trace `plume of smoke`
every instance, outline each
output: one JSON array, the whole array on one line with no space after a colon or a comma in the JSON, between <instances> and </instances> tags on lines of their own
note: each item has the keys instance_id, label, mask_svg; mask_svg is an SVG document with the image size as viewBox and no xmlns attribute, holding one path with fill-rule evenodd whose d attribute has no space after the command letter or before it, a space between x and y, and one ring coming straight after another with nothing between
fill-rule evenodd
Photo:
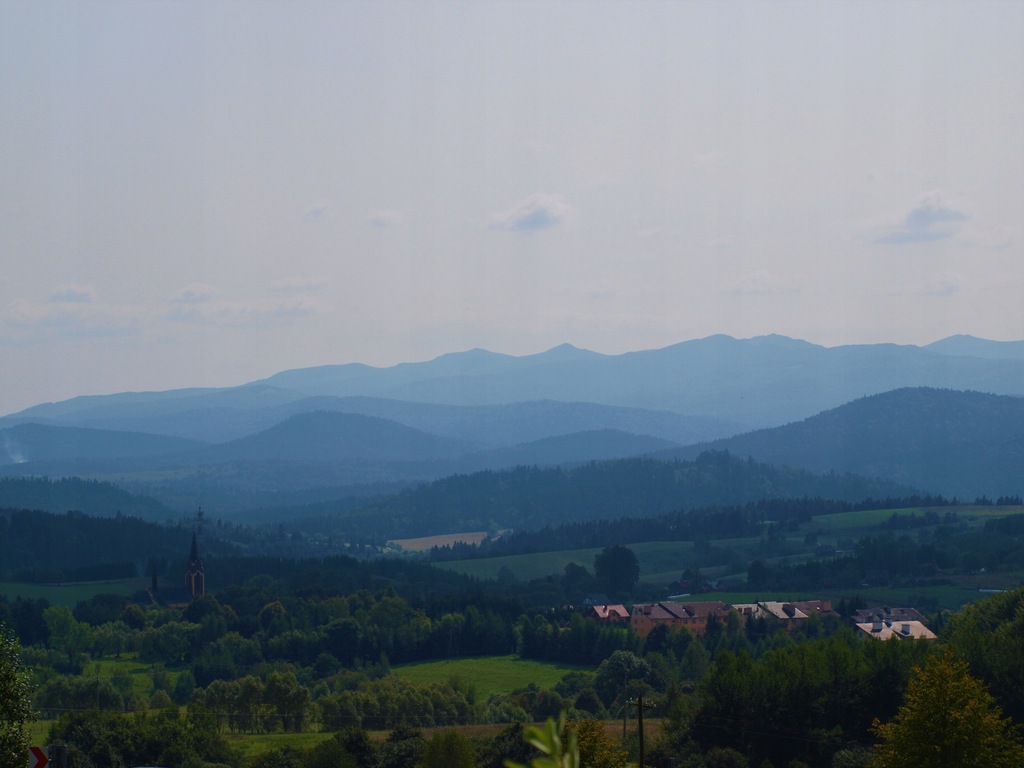
<instances>
[{"instance_id":1,"label":"plume of smoke","mask_svg":"<svg viewBox=\"0 0 1024 768\"><path fill-rule=\"evenodd\" d=\"M5 432L4 435L4 448L10 463L17 464L25 463L27 459L22 452L21 447L11 438L10 434Z\"/></svg>"}]
</instances>

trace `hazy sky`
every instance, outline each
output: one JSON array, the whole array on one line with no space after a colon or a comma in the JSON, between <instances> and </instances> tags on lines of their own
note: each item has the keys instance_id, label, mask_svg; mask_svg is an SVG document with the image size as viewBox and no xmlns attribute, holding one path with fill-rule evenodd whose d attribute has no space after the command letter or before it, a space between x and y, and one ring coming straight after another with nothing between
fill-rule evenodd
<instances>
[{"instance_id":1,"label":"hazy sky","mask_svg":"<svg viewBox=\"0 0 1024 768\"><path fill-rule=\"evenodd\" d=\"M385 365L476 347L514 354L534 353L564 342L606 353L661 346L718 333L744 337L777 332L827 345L884 341L924 344L958 332L997 339L1024 339L1024 2L824 2L301 2L59 2L0 2L0 413L79 394L243 383L288 368L349 361Z\"/></svg>"}]
</instances>

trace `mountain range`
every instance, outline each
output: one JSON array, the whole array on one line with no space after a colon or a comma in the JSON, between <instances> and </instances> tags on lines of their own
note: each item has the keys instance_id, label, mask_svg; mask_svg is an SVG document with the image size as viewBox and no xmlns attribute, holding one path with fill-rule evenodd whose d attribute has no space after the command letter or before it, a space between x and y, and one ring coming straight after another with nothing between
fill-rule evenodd
<instances>
[{"instance_id":1,"label":"mountain range","mask_svg":"<svg viewBox=\"0 0 1024 768\"><path fill-rule=\"evenodd\" d=\"M236 387L78 397L64 402L43 404L0 418L0 474L11 476L81 476L112 480L184 511L202 505L235 511L284 504L315 492L320 499L388 490L451 475L505 467L562 465L643 455L691 459L708 448L818 472L854 472L930 492L969 496L1021 493L1024 386L1024 342L997 342L957 335L924 347L883 344L828 348L776 335L744 340L717 335L656 350L608 356L564 345L540 354L516 357L477 350L382 369L356 364L293 370Z\"/></svg>"}]
</instances>

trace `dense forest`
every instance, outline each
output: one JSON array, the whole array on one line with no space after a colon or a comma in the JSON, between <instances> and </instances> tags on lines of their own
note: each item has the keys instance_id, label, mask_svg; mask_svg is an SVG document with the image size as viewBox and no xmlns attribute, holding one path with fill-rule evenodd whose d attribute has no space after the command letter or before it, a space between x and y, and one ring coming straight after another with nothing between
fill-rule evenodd
<instances>
[{"instance_id":1,"label":"dense forest","mask_svg":"<svg viewBox=\"0 0 1024 768\"><path fill-rule=\"evenodd\" d=\"M292 523L307 531L381 539L433 535L439 532L470 531L534 530L551 524L623 518L646 518L680 510L753 503L766 498L798 499L820 497L847 501L912 495L916 491L889 481L877 481L851 475L817 475L806 471L774 467L722 453L705 452L693 461L661 461L637 458L557 468L521 467L504 471L488 471L448 477L382 499L366 507L305 519Z\"/></svg>"},{"instance_id":2,"label":"dense forest","mask_svg":"<svg viewBox=\"0 0 1024 768\"><path fill-rule=\"evenodd\" d=\"M32 705L50 722L49 740L67 743L75 767L142 764L244 768L297 765L391 767L443 765L500 766L505 758L531 759L522 726L565 713L590 764L611 768L639 758L635 735L621 742L589 724L626 715L639 695L656 704L660 727L646 748L645 763L655 767L853 768L870 765L913 686L927 674L960 675L978 683L1013 722L1024 722L1024 587L996 595L952 613L922 601L938 641L877 641L852 627L853 610L868 606L860 591L875 584L936 586L981 571L1012 580L1024 567L1024 518L1017 497L974 500L990 516L966 513L957 500L926 496L877 497L856 501L801 496L673 510L657 516L582 521L491 538L475 552L480 556L548 550L567 543L599 550L592 563L572 563L559 573L531 580L470 578L415 556L379 557L377 545L343 547L352 554L338 554L300 526L243 527L204 518L159 525L129 516L95 517L79 512L0 511L0 549L5 577L41 582L119 578L130 571L140 589L134 594L98 593L70 608L38 598L0 596L0 621L20 641L20 657L33 675ZM781 591L812 596L826 588L842 596L831 611L798 624L731 611L698 635L661 625L643 637L626 625L594 621L579 606L584 594L602 590L627 603L663 598L666 590L701 581L699 573L680 566L678 585L616 579L607 566L612 552L632 553L623 541L692 540L697 564L724 559L743 572L741 587L766 599ZM462 659L513 659L564 665L558 682L487 695L458 675L419 684L401 674L404 665ZM883 511L843 552L826 546L819 557L789 559L796 540L813 549L821 520L862 511ZM195 525L201 527L208 593L192 599L181 590L182 563ZM315 746L282 747L245 757L230 739L273 733L318 735ZM731 471L746 482L757 464L711 453L684 470L710 466L716 483ZM41 534L52 544L44 561L25 554ZM471 725L494 727L483 736L442 730ZM458 548L432 553L438 559L466 552ZM656 466L642 461L631 465L636 472ZM526 477L536 470L521 470L502 477ZM601 465L577 468L588 477ZM745 549L730 549L742 537Z\"/></svg>"},{"instance_id":3,"label":"dense forest","mask_svg":"<svg viewBox=\"0 0 1024 768\"><path fill-rule=\"evenodd\" d=\"M241 764L223 742L224 734L323 731L339 734L332 743L366 743L363 730L390 730L395 740L413 739L421 727L534 721L566 711L574 720L615 716L638 693L656 700L667 720L647 753L648 765L669 767L684 754L694 756L691 765L719 765L711 760L729 750L743 766L834 765L837 754L856 766L873 741L872 722L892 720L915 669L930 656L948 649L968 663L972 674L987 683L1002 709L1019 723L1024 716L1023 589L997 595L941 619L941 642L879 641L855 633L841 616L809 620L795 631L762 618L755 621L732 613L699 637L663 626L642 639L628 628L601 625L576 612L535 611L520 602L468 590L425 601L401 596L393 589L351 591L324 569L318 579L308 568L301 579L255 577L194 600L183 610L102 594L70 610L38 600L0 600L0 620L19 635L24 662L36 672L35 706L54 721L52 737L67 741L78 766L120 765L104 753L129 722L139 737L121 743L118 759L180 765ZM505 655L572 662L580 666L551 689L532 688L484 699L458 679L419 686L391 673L393 664L465 656ZM109 677L90 672L98 660L134 657L150 665L148 694L122 672ZM418 761L387 763L386 742L349 756L355 765L416 765ZM470 746L478 765L494 743L483 739Z\"/></svg>"}]
</instances>

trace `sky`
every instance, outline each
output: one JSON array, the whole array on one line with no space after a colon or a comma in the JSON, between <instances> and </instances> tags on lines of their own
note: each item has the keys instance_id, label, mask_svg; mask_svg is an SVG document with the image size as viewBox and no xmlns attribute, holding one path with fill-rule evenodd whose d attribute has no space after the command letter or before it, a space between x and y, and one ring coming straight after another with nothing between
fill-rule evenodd
<instances>
[{"instance_id":1,"label":"sky","mask_svg":"<svg viewBox=\"0 0 1024 768\"><path fill-rule=\"evenodd\" d=\"M774 332L828 346L857 343L926 344L959 332L996 340L1024 339L1024 3L1010 1L832 2L391 1L0 1L0 414L77 395L239 384L291 368L353 362L384 366L478 347L520 356L566 343L608 354L659 347L719 333L745 338Z\"/></svg>"}]
</instances>

